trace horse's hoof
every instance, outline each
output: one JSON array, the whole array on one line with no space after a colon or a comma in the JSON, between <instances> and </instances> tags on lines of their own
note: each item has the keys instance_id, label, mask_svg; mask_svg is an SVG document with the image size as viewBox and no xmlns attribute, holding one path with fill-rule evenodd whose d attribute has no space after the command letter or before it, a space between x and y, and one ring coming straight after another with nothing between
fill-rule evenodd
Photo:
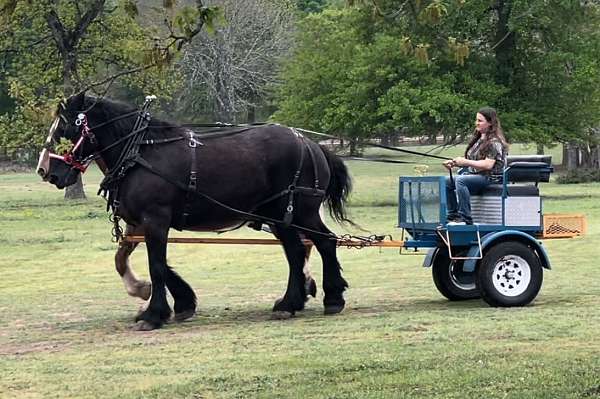
<instances>
[{"instance_id":1,"label":"horse's hoof","mask_svg":"<svg viewBox=\"0 0 600 399\"><path fill-rule=\"evenodd\" d=\"M154 325L144 320L139 320L132 328L133 331L151 331L157 328L159 328Z\"/></svg>"},{"instance_id":2,"label":"horse's hoof","mask_svg":"<svg viewBox=\"0 0 600 399\"><path fill-rule=\"evenodd\" d=\"M273 311L270 318L272 320L287 320L293 317L295 315L291 312L285 311Z\"/></svg>"},{"instance_id":3,"label":"horse's hoof","mask_svg":"<svg viewBox=\"0 0 600 399\"><path fill-rule=\"evenodd\" d=\"M178 313L175 313L173 320L175 322L182 322L192 317L196 314L195 310L189 310Z\"/></svg>"},{"instance_id":4,"label":"horse's hoof","mask_svg":"<svg viewBox=\"0 0 600 399\"><path fill-rule=\"evenodd\" d=\"M342 305L329 305L331 306L326 306L324 309L324 314L327 315L332 315L340 313L344 308L346 306Z\"/></svg>"}]
</instances>

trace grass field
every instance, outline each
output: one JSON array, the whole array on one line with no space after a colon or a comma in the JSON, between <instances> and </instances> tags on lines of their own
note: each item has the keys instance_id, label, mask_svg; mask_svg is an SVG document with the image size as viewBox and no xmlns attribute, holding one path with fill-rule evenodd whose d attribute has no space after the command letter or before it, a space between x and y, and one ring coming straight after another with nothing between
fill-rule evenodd
<instances>
[{"instance_id":1,"label":"grass field","mask_svg":"<svg viewBox=\"0 0 600 399\"><path fill-rule=\"evenodd\" d=\"M421 268L422 256L400 255L393 249L338 250L348 283L346 310L340 316L323 317L320 292L297 317L287 321L269 320L272 302L283 293L288 275L282 252L278 247L172 245L169 249L169 262L191 283L199 297L199 315L187 322L147 333L129 331L140 301L127 296L113 265L114 250L104 202L94 195L101 175L93 169L85 177L88 201L64 202L62 193L32 174L0 174L0 398L272 398L600 398L600 250L600 184L564 185L549 183L542 186L545 212L576 212L586 214L590 230L584 238L545 241L553 265L535 302L528 307L508 309L491 308L479 300L456 303L445 300L433 286L430 270ZM356 183L350 211L354 220L371 232L400 235L396 228L397 176L414 174L413 166L348 162ZM142 276L148 276L144 247L132 255L132 265ZM263 237L260 233L241 230L228 236ZM314 255L313 270L320 283L321 270L318 256ZM429 174L443 173L439 166L431 165ZM331 224L339 234L349 229Z\"/></svg>"}]
</instances>

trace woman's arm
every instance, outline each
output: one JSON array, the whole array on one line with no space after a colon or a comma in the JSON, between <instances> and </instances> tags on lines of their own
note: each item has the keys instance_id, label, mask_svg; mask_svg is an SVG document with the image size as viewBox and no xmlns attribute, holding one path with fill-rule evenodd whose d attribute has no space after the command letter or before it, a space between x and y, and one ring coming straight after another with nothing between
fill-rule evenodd
<instances>
[{"instance_id":1,"label":"woman's arm","mask_svg":"<svg viewBox=\"0 0 600 399\"><path fill-rule=\"evenodd\" d=\"M463 157L457 157L452 160L454 166L463 167L471 167L479 171L491 170L493 168L496 161L493 159L488 158L481 160L470 160Z\"/></svg>"}]
</instances>

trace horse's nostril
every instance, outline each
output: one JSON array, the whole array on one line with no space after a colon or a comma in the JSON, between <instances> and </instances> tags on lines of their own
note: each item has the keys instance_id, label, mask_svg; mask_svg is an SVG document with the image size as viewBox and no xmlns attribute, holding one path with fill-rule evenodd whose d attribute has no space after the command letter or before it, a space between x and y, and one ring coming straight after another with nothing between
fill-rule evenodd
<instances>
[{"instance_id":1,"label":"horse's nostril","mask_svg":"<svg viewBox=\"0 0 600 399\"><path fill-rule=\"evenodd\" d=\"M39 168L37 169L37 173L43 180L47 180L47 173L45 169L43 168Z\"/></svg>"}]
</instances>

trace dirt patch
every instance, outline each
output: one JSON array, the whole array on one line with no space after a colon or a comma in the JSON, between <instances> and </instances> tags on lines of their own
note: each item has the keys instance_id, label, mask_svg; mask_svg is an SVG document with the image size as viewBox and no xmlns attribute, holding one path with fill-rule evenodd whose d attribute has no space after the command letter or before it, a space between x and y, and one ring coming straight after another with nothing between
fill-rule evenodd
<instances>
[{"instance_id":1,"label":"dirt patch","mask_svg":"<svg viewBox=\"0 0 600 399\"><path fill-rule=\"evenodd\" d=\"M40 342L20 343L16 342L3 345L0 349L0 355L8 355L19 356L28 354L32 353L49 352L58 352L64 350L70 346L70 343L65 342L51 341L42 341Z\"/></svg>"}]
</instances>

